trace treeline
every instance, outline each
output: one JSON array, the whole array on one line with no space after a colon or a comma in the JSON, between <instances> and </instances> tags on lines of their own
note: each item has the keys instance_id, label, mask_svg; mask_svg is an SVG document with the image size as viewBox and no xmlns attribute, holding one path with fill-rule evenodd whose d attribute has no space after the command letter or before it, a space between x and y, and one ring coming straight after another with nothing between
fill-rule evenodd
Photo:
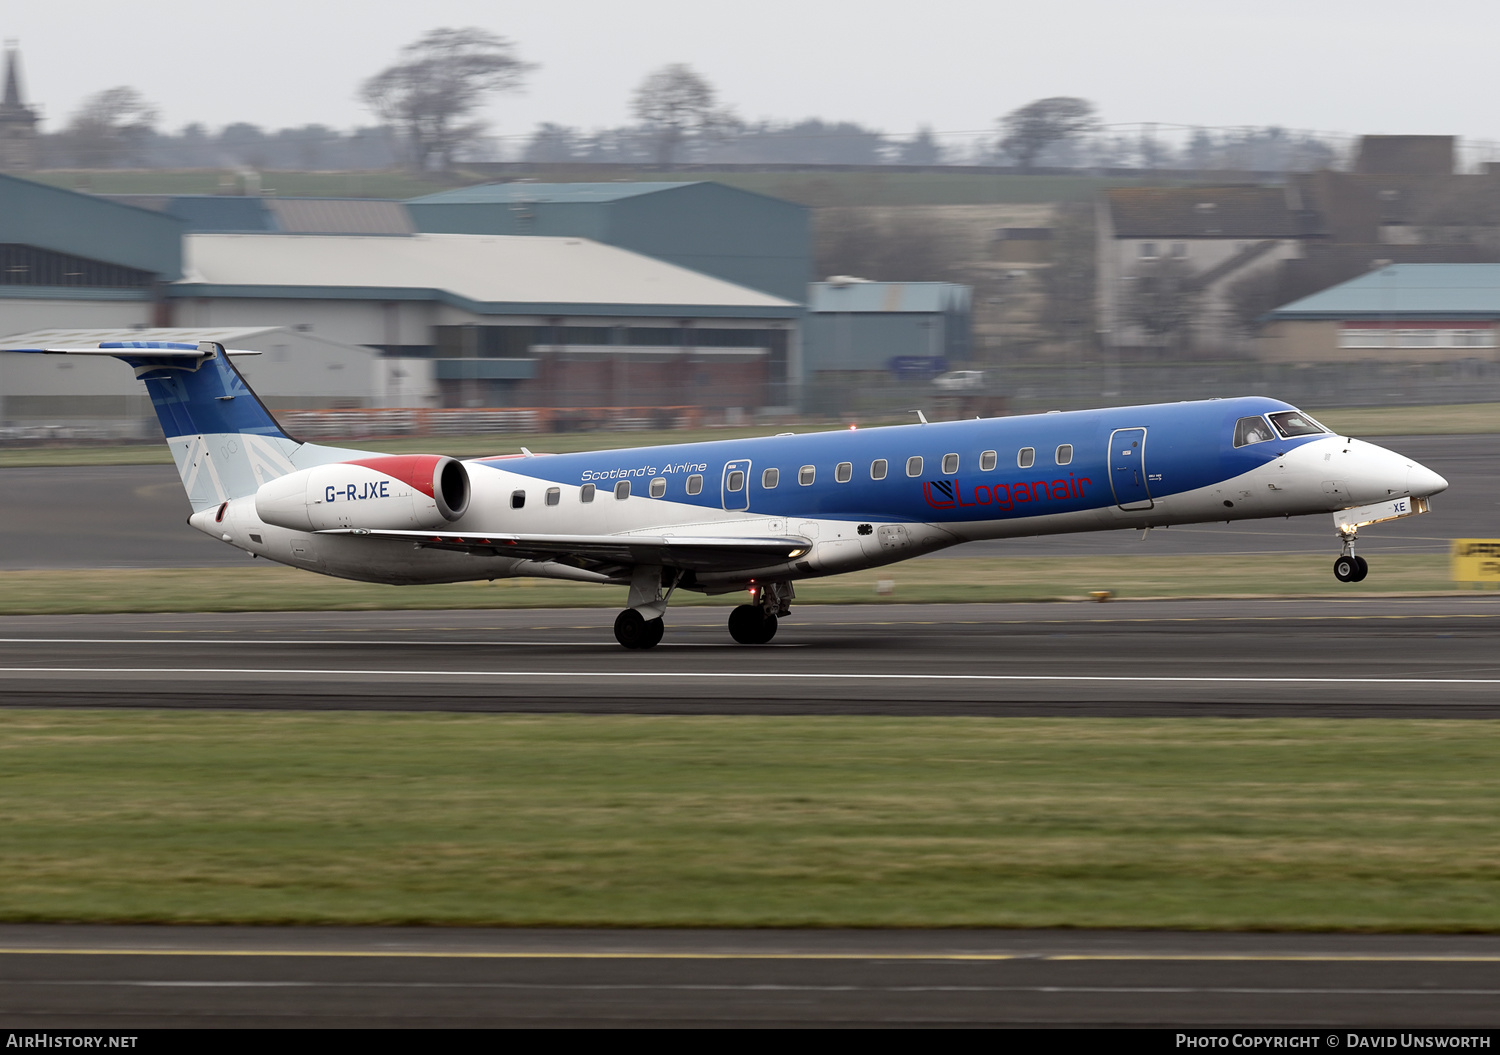
<instances>
[{"instance_id":1,"label":"treeline","mask_svg":"<svg viewBox=\"0 0 1500 1055\"><path fill-rule=\"evenodd\" d=\"M1222 129L1103 125L1092 102L1071 96L1040 99L1003 114L992 133L938 133L928 127L900 136L854 122L809 118L797 121L748 121L739 117L707 79L686 64L669 64L647 74L629 99L630 124L591 130L545 122L527 136L494 137L478 114L490 96L519 88L535 65L521 60L513 43L479 28L432 30L402 50L397 62L364 81L357 94L381 123L345 132L317 124L271 131L240 121L213 132L198 123L171 133L161 131L158 110L132 87L120 86L91 95L60 131L41 137L41 164L47 167L197 168L243 166L259 169L386 169L400 164L419 171L447 171L466 162L603 163L668 167L677 164L993 165L1017 168L1189 170L1306 171L1338 165L1340 146L1324 137L1274 127Z\"/></svg>"}]
</instances>

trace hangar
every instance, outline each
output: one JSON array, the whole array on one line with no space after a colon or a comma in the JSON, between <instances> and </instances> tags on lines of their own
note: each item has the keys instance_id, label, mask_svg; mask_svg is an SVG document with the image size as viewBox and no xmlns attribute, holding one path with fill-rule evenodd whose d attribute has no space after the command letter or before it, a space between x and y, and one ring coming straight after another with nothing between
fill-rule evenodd
<instances>
[{"instance_id":1,"label":"hangar","mask_svg":"<svg viewBox=\"0 0 1500 1055\"><path fill-rule=\"evenodd\" d=\"M340 343L366 345L395 360L431 360L440 403L446 406L618 407L687 404L728 412L787 405L795 400L800 304L585 238L435 234L395 236L236 234L188 234L184 278L169 289L176 326L290 326Z\"/></svg>"},{"instance_id":2,"label":"hangar","mask_svg":"<svg viewBox=\"0 0 1500 1055\"><path fill-rule=\"evenodd\" d=\"M419 231L438 233L581 237L625 249L798 303L804 303L811 278L812 240L809 210L804 206L712 182L531 183L522 181L461 188L407 201L406 206Z\"/></svg>"},{"instance_id":3,"label":"hangar","mask_svg":"<svg viewBox=\"0 0 1500 1055\"><path fill-rule=\"evenodd\" d=\"M111 327L159 324L165 312L165 286L181 277L183 223L170 216L0 174L0 334L58 325Z\"/></svg>"}]
</instances>

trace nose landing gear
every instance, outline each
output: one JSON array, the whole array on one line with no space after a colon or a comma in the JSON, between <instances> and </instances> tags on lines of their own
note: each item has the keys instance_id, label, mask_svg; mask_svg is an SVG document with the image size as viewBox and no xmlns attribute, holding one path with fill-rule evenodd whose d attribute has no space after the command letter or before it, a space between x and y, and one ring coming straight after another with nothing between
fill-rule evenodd
<instances>
[{"instance_id":1,"label":"nose landing gear","mask_svg":"<svg viewBox=\"0 0 1500 1055\"><path fill-rule=\"evenodd\" d=\"M1360 582L1368 575L1368 563L1364 558L1355 555L1354 548L1357 532L1342 530L1339 534L1343 545L1343 552L1335 561L1334 570L1335 578L1342 582Z\"/></svg>"}]
</instances>

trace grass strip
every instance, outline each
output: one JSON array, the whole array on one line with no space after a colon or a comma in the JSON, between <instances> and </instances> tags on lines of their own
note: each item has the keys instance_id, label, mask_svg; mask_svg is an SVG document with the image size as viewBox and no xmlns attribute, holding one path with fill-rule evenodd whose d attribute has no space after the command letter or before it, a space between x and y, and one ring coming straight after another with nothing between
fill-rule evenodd
<instances>
[{"instance_id":1,"label":"grass strip","mask_svg":"<svg viewBox=\"0 0 1500 1055\"><path fill-rule=\"evenodd\" d=\"M945 926L1496 931L1500 920L1500 723L1474 721L676 717L39 711L0 711L0 920L699 926Z\"/></svg>"},{"instance_id":2,"label":"grass strip","mask_svg":"<svg viewBox=\"0 0 1500 1055\"><path fill-rule=\"evenodd\" d=\"M419 453L438 452L461 458L517 453L522 446L553 454L769 435L774 430L764 427L611 433L497 434L444 437L410 437L328 440L326 444L389 453ZM1350 408L1310 411L1334 431L1361 437L1400 435L1462 435L1500 432L1500 403L1435 406ZM163 443L0 448L0 468L130 464L170 464L171 458ZM827 423L792 427L799 432L826 431L837 427Z\"/></svg>"},{"instance_id":3,"label":"grass strip","mask_svg":"<svg viewBox=\"0 0 1500 1055\"><path fill-rule=\"evenodd\" d=\"M1116 598L1242 596L1367 596L1386 593L1453 591L1447 556L1403 554L1380 556L1364 583L1338 584L1331 575L1331 556L1313 555L958 558L927 558L882 568L796 583L797 603L932 603L1075 600L1106 590ZM259 560L241 567L0 571L0 615L130 612L289 611L581 607L623 608L626 588L531 579L509 579L429 586L388 586L335 579ZM738 593L709 598L685 592L674 595L673 606L740 604L746 597Z\"/></svg>"}]
</instances>

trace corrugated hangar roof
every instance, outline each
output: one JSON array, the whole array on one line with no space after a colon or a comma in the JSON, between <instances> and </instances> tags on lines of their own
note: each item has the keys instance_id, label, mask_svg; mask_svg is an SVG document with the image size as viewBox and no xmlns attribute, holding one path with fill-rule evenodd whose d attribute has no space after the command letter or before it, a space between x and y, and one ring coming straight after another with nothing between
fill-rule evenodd
<instances>
[{"instance_id":1,"label":"corrugated hangar roof","mask_svg":"<svg viewBox=\"0 0 1500 1055\"><path fill-rule=\"evenodd\" d=\"M580 238L445 234L420 234L404 237L253 234L190 234L185 241L187 261L184 280L170 288L172 296L417 300L439 299L481 313L563 313L584 306L654 314L683 308L696 314L789 318L802 312L795 303L635 253Z\"/></svg>"},{"instance_id":2,"label":"corrugated hangar roof","mask_svg":"<svg viewBox=\"0 0 1500 1055\"><path fill-rule=\"evenodd\" d=\"M1105 192L1117 238L1289 238L1304 235L1301 215L1288 204L1286 189L1274 187L1198 187L1164 188L1135 187L1110 189Z\"/></svg>"},{"instance_id":3,"label":"corrugated hangar roof","mask_svg":"<svg viewBox=\"0 0 1500 1055\"><path fill-rule=\"evenodd\" d=\"M1268 313L1268 318L1278 320L1360 319L1364 320L1430 318L1483 319L1500 318L1500 263L1439 264L1399 264L1385 267L1284 306Z\"/></svg>"},{"instance_id":4,"label":"corrugated hangar roof","mask_svg":"<svg viewBox=\"0 0 1500 1055\"><path fill-rule=\"evenodd\" d=\"M809 311L816 313L901 313L932 314L967 309L970 299L970 287L940 282L879 282L859 280L839 280L812 284Z\"/></svg>"},{"instance_id":5,"label":"corrugated hangar roof","mask_svg":"<svg viewBox=\"0 0 1500 1055\"><path fill-rule=\"evenodd\" d=\"M283 233L326 234L403 235L416 233L416 228L405 206L399 201L371 199L294 198L265 198L266 206L274 218L276 229Z\"/></svg>"},{"instance_id":6,"label":"corrugated hangar roof","mask_svg":"<svg viewBox=\"0 0 1500 1055\"><path fill-rule=\"evenodd\" d=\"M191 233L212 233L391 234L415 234L416 227L404 204L395 200L328 198L285 198L208 194L200 195L101 195L109 200L155 211L181 219Z\"/></svg>"},{"instance_id":7,"label":"corrugated hangar roof","mask_svg":"<svg viewBox=\"0 0 1500 1055\"><path fill-rule=\"evenodd\" d=\"M454 189L412 199L412 203L431 204L521 204L529 202L605 202L683 188L705 181L658 181L650 182L572 183L540 183L518 182L492 183Z\"/></svg>"}]
</instances>

